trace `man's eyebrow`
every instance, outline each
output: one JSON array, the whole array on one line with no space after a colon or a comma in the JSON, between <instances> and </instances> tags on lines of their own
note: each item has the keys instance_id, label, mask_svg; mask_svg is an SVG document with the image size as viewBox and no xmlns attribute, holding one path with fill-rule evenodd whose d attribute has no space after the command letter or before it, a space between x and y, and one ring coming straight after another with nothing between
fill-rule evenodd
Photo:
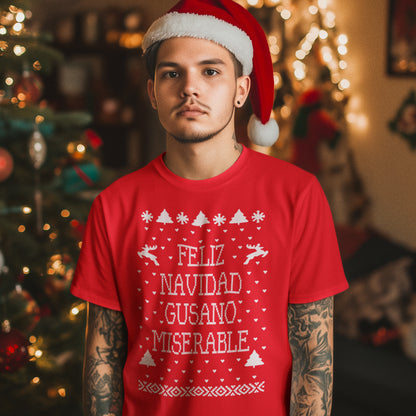
<instances>
[{"instance_id":1,"label":"man's eyebrow","mask_svg":"<svg viewBox=\"0 0 416 416\"><path fill-rule=\"evenodd\" d=\"M203 60L198 63L199 66L210 65L223 65L227 64L221 59L219 58L214 58L210 59L207 59ZM162 61L157 64L157 65L156 69L167 68L165 67L174 68L179 68L180 64L177 63L172 61Z\"/></svg>"}]
</instances>

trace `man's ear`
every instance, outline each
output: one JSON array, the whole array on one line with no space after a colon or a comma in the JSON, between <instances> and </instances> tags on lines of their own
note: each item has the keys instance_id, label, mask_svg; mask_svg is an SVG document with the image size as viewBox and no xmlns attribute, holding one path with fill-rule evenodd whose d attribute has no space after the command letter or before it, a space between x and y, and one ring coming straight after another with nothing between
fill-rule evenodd
<instances>
[{"instance_id":1,"label":"man's ear","mask_svg":"<svg viewBox=\"0 0 416 416\"><path fill-rule=\"evenodd\" d=\"M244 75L237 78L237 85L235 101L235 106L239 108L243 106L248 96L250 91L251 81L250 77L246 75Z\"/></svg>"},{"instance_id":2,"label":"man's ear","mask_svg":"<svg viewBox=\"0 0 416 416\"><path fill-rule=\"evenodd\" d=\"M156 98L154 92L154 82L152 79L148 79L147 84L147 91L151 104L154 109L157 109L157 105Z\"/></svg>"}]
</instances>

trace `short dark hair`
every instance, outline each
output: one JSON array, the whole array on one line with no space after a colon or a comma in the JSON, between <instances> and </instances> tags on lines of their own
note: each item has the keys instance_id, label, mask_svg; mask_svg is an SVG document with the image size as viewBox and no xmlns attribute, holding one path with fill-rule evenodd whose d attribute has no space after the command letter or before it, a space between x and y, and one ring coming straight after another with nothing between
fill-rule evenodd
<instances>
[{"instance_id":1,"label":"short dark hair","mask_svg":"<svg viewBox=\"0 0 416 416\"><path fill-rule=\"evenodd\" d=\"M147 49L144 55L145 63L148 74L151 79L154 80L155 76L157 56L159 48L163 41L156 42ZM229 52L231 57L234 64L235 73L236 79L243 75L243 67L242 65L231 52Z\"/></svg>"}]
</instances>

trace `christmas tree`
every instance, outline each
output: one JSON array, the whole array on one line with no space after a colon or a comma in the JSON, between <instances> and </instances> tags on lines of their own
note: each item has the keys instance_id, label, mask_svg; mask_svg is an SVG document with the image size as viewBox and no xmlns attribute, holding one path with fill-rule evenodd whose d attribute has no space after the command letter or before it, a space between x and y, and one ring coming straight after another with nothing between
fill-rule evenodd
<instances>
[{"instance_id":1,"label":"christmas tree","mask_svg":"<svg viewBox=\"0 0 416 416\"><path fill-rule=\"evenodd\" d=\"M83 229L92 200L105 181L99 159L100 138L87 127L92 117L83 113L57 113L43 97L43 82L48 76L48 71L64 57L49 45L50 36L33 31L29 1L15 0L11 5L8 1L0 0L0 324L0 391L2 415L81 415L81 379L86 305L70 295L69 289L81 242Z\"/></svg>"},{"instance_id":2,"label":"christmas tree","mask_svg":"<svg viewBox=\"0 0 416 416\"><path fill-rule=\"evenodd\" d=\"M355 166L354 157L348 142L347 108L350 82L344 74L347 68L348 36L338 31L336 16L331 7L331 0L236 0L236 2L247 8L261 24L267 36L274 69L275 89L274 115L280 127L280 138L274 146L266 150L269 154L292 162L316 175L320 181L330 203L335 222L343 224L360 224L366 221L368 201ZM239 116L239 137L243 137L245 129L244 124L250 113L249 108L246 113L241 112ZM265 151L259 148L255 150Z\"/></svg>"}]
</instances>

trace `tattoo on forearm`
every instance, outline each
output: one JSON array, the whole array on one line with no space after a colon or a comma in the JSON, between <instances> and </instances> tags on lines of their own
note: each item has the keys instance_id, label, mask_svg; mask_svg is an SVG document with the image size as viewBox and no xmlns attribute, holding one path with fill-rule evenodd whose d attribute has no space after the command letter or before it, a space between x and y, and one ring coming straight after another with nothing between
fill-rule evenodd
<instances>
[{"instance_id":1,"label":"tattoo on forearm","mask_svg":"<svg viewBox=\"0 0 416 416\"><path fill-rule=\"evenodd\" d=\"M305 304L290 304L288 310L289 341L293 359L290 416L327 416L331 415L333 374L333 298L330 297L316 302Z\"/></svg>"},{"instance_id":2,"label":"tattoo on forearm","mask_svg":"<svg viewBox=\"0 0 416 416\"><path fill-rule=\"evenodd\" d=\"M123 383L122 378L124 362L126 358L127 340L127 335L124 318L121 312L111 310L90 304L89 308L88 331L84 371L84 408L85 416L121 416L123 403Z\"/></svg>"}]
</instances>

